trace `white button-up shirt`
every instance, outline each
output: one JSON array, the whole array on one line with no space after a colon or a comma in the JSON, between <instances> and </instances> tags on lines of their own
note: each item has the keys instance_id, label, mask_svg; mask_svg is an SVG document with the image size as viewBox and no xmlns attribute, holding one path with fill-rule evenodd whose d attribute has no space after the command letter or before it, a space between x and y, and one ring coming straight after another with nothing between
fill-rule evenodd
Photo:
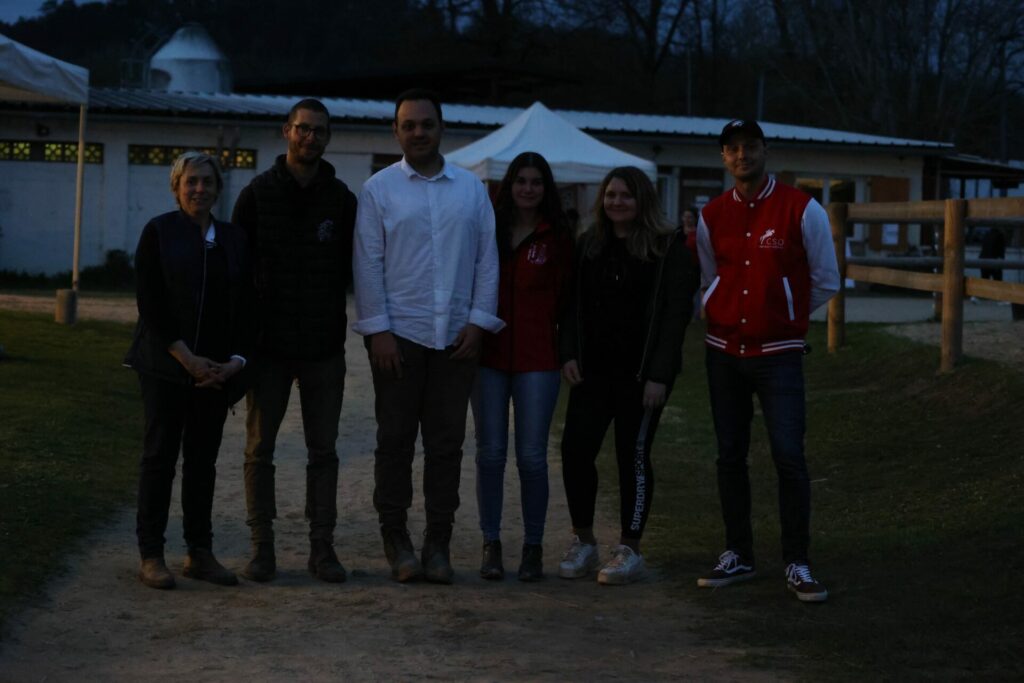
<instances>
[{"instance_id":1,"label":"white button-up shirt","mask_svg":"<svg viewBox=\"0 0 1024 683\"><path fill-rule=\"evenodd\" d=\"M496 316L499 270L493 209L482 182L468 171L444 162L441 172L430 178L418 174L404 159L375 174L365 183L359 198L355 231L353 261L356 313L353 330L363 336L387 331L429 348L442 349L452 344L461 329L469 322L494 333L505 326Z\"/></svg>"}]
</instances>

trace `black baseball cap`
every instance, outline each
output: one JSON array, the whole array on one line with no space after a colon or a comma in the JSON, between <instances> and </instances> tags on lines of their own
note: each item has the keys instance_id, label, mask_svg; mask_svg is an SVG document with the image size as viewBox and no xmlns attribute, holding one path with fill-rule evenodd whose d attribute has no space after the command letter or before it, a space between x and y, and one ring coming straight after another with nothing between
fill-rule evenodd
<instances>
[{"instance_id":1,"label":"black baseball cap","mask_svg":"<svg viewBox=\"0 0 1024 683\"><path fill-rule=\"evenodd\" d=\"M724 146L732 136L737 133L745 133L749 136L760 139L763 143L765 139L763 131L756 121L752 120L737 119L731 121L725 125L718 138L719 146Z\"/></svg>"}]
</instances>

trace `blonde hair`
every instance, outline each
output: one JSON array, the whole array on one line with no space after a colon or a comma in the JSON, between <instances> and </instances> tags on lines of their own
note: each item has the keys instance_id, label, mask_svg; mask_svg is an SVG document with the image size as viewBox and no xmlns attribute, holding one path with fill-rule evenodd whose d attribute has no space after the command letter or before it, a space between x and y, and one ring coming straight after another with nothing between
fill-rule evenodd
<instances>
[{"instance_id":1,"label":"blonde hair","mask_svg":"<svg viewBox=\"0 0 1024 683\"><path fill-rule=\"evenodd\" d=\"M600 186L593 210L594 221L588 231L589 235L586 256L592 259L601 253L613 232L613 226L604 209L604 196L608 186L613 179L621 179L637 202L637 213L633 226L626 240L627 251L633 256L643 261L651 261L664 255L668 240L665 238L676 229L661 212L655 187L646 174L636 167L629 166L615 168L607 174Z\"/></svg>"},{"instance_id":2,"label":"blonde hair","mask_svg":"<svg viewBox=\"0 0 1024 683\"><path fill-rule=\"evenodd\" d=\"M218 194L222 191L223 181L218 161L214 156L193 150L180 154L173 163L170 172L170 187L173 193L177 196L178 187L182 177L189 166L198 166L204 164L209 164L213 170L217 188Z\"/></svg>"}]
</instances>

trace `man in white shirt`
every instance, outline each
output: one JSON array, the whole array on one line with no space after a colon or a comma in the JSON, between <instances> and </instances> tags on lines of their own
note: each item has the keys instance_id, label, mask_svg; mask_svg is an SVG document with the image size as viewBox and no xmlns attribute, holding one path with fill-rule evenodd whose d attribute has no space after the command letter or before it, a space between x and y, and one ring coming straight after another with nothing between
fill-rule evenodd
<instances>
[{"instance_id":1,"label":"man in white shirt","mask_svg":"<svg viewBox=\"0 0 1024 683\"><path fill-rule=\"evenodd\" d=\"M449 165L438 152L444 125L438 95L426 90L409 90L397 98L393 130L404 154L403 159L371 177L362 189L356 224L353 261L357 320L352 329L365 337L373 374L378 425L374 501L393 578L403 583L423 575L429 582L452 583L449 543L456 509L468 402L475 376L480 343L484 331L498 332L504 324L495 316L499 273L493 211L483 184L466 170ZM405 521L412 499L412 464L417 433L421 430L424 453L424 496L427 527L420 561L416 558Z\"/></svg>"}]
</instances>

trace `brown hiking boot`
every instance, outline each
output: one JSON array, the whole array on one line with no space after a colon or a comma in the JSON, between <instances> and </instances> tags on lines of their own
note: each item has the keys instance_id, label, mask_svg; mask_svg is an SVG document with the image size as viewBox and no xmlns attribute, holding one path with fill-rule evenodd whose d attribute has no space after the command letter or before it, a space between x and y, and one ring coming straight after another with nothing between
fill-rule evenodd
<instances>
[{"instance_id":1,"label":"brown hiking boot","mask_svg":"<svg viewBox=\"0 0 1024 683\"><path fill-rule=\"evenodd\" d=\"M159 589L172 589L176 586L174 577L167 567L163 557L157 557L153 558L142 558L140 565L140 569L138 575L139 580L144 584L152 588Z\"/></svg>"},{"instance_id":2,"label":"brown hiking boot","mask_svg":"<svg viewBox=\"0 0 1024 683\"><path fill-rule=\"evenodd\" d=\"M214 556L211 550L204 548L193 548L189 550L184 564L183 575L191 579L206 581L219 585L232 586L238 583L236 575L221 565Z\"/></svg>"},{"instance_id":3,"label":"brown hiking boot","mask_svg":"<svg viewBox=\"0 0 1024 683\"><path fill-rule=\"evenodd\" d=\"M407 582L422 576L422 567L415 554L408 531L404 528L382 528L382 537L386 557L391 567L393 579L401 583Z\"/></svg>"},{"instance_id":4,"label":"brown hiking boot","mask_svg":"<svg viewBox=\"0 0 1024 683\"><path fill-rule=\"evenodd\" d=\"M253 550L253 556L242 570L241 575L246 579L257 582L267 582L273 580L276 575L276 557L273 543L256 543Z\"/></svg>"},{"instance_id":5,"label":"brown hiking boot","mask_svg":"<svg viewBox=\"0 0 1024 683\"><path fill-rule=\"evenodd\" d=\"M311 541L311 550L308 564L308 568L311 575L323 581L333 583L341 583L347 580L347 572L338 559L331 543L321 540Z\"/></svg>"},{"instance_id":6,"label":"brown hiking boot","mask_svg":"<svg viewBox=\"0 0 1024 683\"><path fill-rule=\"evenodd\" d=\"M454 573L450 561L449 543L450 539L450 530L446 533L433 532L428 530L421 553L421 559L426 580L433 583L446 584L452 583Z\"/></svg>"}]
</instances>

